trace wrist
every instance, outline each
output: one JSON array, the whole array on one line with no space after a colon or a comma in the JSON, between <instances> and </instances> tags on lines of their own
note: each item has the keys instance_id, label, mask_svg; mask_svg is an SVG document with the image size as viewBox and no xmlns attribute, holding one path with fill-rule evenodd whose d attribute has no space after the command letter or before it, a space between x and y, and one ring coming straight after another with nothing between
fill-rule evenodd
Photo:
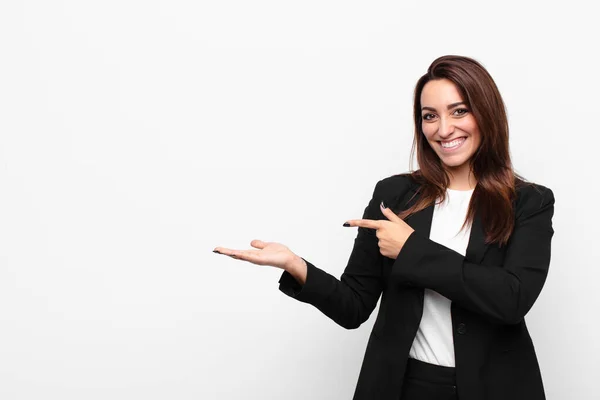
<instances>
[{"instance_id":1,"label":"wrist","mask_svg":"<svg viewBox=\"0 0 600 400\"><path fill-rule=\"evenodd\" d=\"M287 264L285 270L296 279L296 281L302 285L306 282L307 271L308 267L305 261L299 256L295 255L291 261Z\"/></svg>"},{"instance_id":2,"label":"wrist","mask_svg":"<svg viewBox=\"0 0 600 400\"><path fill-rule=\"evenodd\" d=\"M307 268L306 267L305 261L299 256L294 254L290 261L287 263L284 269L288 272L292 274L295 274L303 269Z\"/></svg>"}]
</instances>

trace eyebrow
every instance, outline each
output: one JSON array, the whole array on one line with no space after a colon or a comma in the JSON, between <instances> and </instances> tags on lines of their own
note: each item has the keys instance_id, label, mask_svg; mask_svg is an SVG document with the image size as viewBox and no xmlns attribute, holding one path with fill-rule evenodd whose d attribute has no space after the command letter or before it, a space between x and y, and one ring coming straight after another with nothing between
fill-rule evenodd
<instances>
[{"instance_id":1,"label":"eyebrow","mask_svg":"<svg viewBox=\"0 0 600 400\"><path fill-rule=\"evenodd\" d=\"M460 102L452 103L447 106L448 111L449 110L459 105L466 105L466 102L462 101ZM436 109L431 107L425 106L421 108L423 109L421 110L427 110L436 111Z\"/></svg>"}]
</instances>

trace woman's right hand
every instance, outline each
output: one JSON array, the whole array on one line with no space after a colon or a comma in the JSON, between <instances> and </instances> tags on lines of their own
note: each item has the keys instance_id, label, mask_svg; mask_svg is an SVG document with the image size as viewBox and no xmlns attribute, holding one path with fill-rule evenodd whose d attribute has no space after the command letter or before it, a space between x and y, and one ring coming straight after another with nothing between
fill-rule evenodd
<instances>
[{"instance_id":1,"label":"woman's right hand","mask_svg":"<svg viewBox=\"0 0 600 400\"><path fill-rule=\"evenodd\" d=\"M230 256L234 258L250 262L254 264L271 266L287 270L294 269L298 264L301 259L286 246L276 242L266 242L259 240L253 240L250 245L260 250L235 250L221 247L217 247L212 251L222 254Z\"/></svg>"}]
</instances>

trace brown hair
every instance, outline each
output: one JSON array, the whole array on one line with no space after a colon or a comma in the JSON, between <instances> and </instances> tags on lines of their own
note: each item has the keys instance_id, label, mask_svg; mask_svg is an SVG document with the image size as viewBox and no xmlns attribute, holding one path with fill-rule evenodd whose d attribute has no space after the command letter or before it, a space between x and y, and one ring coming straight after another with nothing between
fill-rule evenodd
<instances>
[{"instance_id":1,"label":"brown hair","mask_svg":"<svg viewBox=\"0 0 600 400\"><path fill-rule=\"evenodd\" d=\"M449 183L449 178L439 158L425 138L422 127L421 93L426 83L432 80L447 79L454 83L470 111L474 117L481 133L481 144L469 161L473 175L477 181L463 227L468 223L472 223L476 209L480 211L487 243L497 242L502 245L507 243L514 227L514 203L517 180L525 180L513 171L509 150L509 132L507 116L504 103L497 87L489 72L478 62L471 58L453 55L446 55L438 58L432 62L427 71L417 82L414 93L414 120L415 128L410 160L413 160L416 148L417 159L420 169L409 174L420 186L421 197L413 206L399 214L402 219L429 206L439 197L443 200Z\"/></svg>"}]
</instances>

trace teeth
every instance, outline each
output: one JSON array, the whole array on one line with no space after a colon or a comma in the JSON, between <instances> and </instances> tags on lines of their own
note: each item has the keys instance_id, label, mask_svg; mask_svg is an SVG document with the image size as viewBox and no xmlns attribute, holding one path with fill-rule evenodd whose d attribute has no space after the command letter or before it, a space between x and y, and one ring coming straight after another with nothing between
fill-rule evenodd
<instances>
[{"instance_id":1,"label":"teeth","mask_svg":"<svg viewBox=\"0 0 600 400\"><path fill-rule=\"evenodd\" d=\"M447 143L441 142L442 147L447 148L454 147L461 143L465 140L464 138L460 138L460 139L453 140L452 142Z\"/></svg>"}]
</instances>

